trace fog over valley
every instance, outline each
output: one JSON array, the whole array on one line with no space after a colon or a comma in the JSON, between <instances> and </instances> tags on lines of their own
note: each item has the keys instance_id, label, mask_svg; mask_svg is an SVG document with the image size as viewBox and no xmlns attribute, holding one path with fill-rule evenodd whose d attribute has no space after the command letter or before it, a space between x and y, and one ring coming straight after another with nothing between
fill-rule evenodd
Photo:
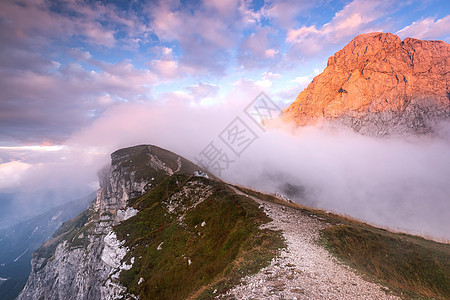
<instances>
[{"instance_id":1,"label":"fog over valley","mask_svg":"<svg viewBox=\"0 0 450 300\"><path fill-rule=\"evenodd\" d=\"M263 131L244 114L243 110L252 99L248 92L240 97L235 97L219 106L194 108L182 102L174 102L164 106L125 104L106 114L90 127L75 134L61 149L54 151L18 150L16 159L22 156L30 157L27 163L14 163L7 167L17 169L15 179L4 175L2 182L4 191L17 193L13 211L21 212L34 211L71 200L97 188L97 170L109 163L109 154L120 147L149 143L174 151L195 163L201 151L212 141L227 151L233 162L218 174L218 170L209 170L224 180L271 193L281 193L298 203L344 214L383 227L431 237L441 240L448 240L450 224L448 219L450 187L447 183L450 179L450 137L448 124L442 123L439 131L431 135L400 138L385 138L364 136L350 130L332 131L308 127L296 129L280 122L275 122ZM242 153L240 157L234 155L218 137L237 115L259 136Z\"/></svg>"}]
</instances>

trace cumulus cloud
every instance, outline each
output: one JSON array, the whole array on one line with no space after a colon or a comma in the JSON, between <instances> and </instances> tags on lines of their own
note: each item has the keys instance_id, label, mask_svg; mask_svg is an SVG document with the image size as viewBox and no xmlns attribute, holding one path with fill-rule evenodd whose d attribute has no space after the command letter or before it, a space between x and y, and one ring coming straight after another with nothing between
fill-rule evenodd
<instances>
[{"instance_id":1,"label":"cumulus cloud","mask_svg":"<svg viewBox=\"0 0 450 300\"><path fill-rule=\"evenodd\" d=\"M156 57L148 61L147 65L148 65L150 70L157 75L160 82L167 82L173 80L178 80L196 73L197 72L194 68L184 64L180 63L177 57L173 54L173 49L168 47L162 46L156 46L151 49L152 54Z\"/></svg>"},{"instance_id":2,"label":"cumulus cloud","mask_svg":"<svg viewBox=\"0 0 450 300\"><path fill-rule=\"evenodd\" d=\"M122 62L117 64L103 65L104 71L86 71L78 62L55 68L52 72L40 73L29 70L9 72L0 70L0 88L2 92L0 96L0 134L3 140L18 140L24 142L39 142L46 140L61 142L77 129L86 125L101 114L104 109L115 102L128 101L148 97L148 89L155 80L153 73L147 70L143 71L137 70L129 62Z\"/></svg>"},{"instance_id":3,"label":"cumulus cloud","mask_svg":"<svg viewBox=\"0 0 450 300\"><path fill-rule=\"evenodd\" d=\"M219 91L220 87L216 85L203 82L200 82L200 83L187 87L187 90L189 90L194 98L197 99L201 99L216 96Z\"/></svg>"},{"instance_id":4,"label":"cumulus cloud","mask_svg":"<svg viewBox=\"0 0 450 300\"><path fill-rule=\"evenodd\" d=\"M203 3L207 9L209 9L214 12L217 12L219 15L224 16L228 16L232 15L235 11L239 9L240 5L240 1L236 0L207 0L203 1Z\"/></svg>"},{"instance_id":5,"label":"cumulus cloud","mask_svg":"<svg viewBox=\"0 0 450 300\"><path fill-rule=\"evenodd\" d=\"M106 4L99 2L72 1L57 3L43 0L24 3L4 0L0 5L0 100L0 135L3 143L40 143L44 141L59 143L65 140L78 128L89 125L109 107L121 102L149 100L153 97L152 92L155 85L194 76L209 74L223 74L233 61L235 54L231 49L238 48L245 38L241 31L258 28L259 13L254 11L246 1L207 1L183 6L177 1L163 1L158 3ZM166 92L165 98L183 98L214 97L218 88L202 83L197 86L188 87L186 91ZM267 37L268 31L264 29L261 35L268 47L264 49L258 48L258 41L247 43L252 55L260 55L268 60L276 58L279 54ZM114 63L106 61L102 54L113 46L116 52L133 51L146 44L148 57L141 54L134 56L134 60L113 58ZM137 66L135 61L141 61L141 66Z\"/></svg>"},{"instance_id":6,"label":"cumulus cloud","mask_svg":"<svg viewBox=\"0 0 450 300\"><path fill-rule=\"evenodd\" d=\"M150 5L147 9L152 18L150 25L160 40L171 42L176 41L182 50L179 60L181 64L185 66L194 74L204 73L223 74L235 55L231 49L240 45L242 38L242 30L256 27L260 16L250 8L247 1L231 1L206 1L189 5L189 9L182 7L180 3L175 1L161 2L155 5ZM275 55L274 50L268 52L268 56Z\"/></svg>"},{"instance_id":7,"label":"cumulus cloud","mask_svg":"<svg viewBox=\"0 0 450 300\"><path fill-rule=\"evenodd\" d=\"M225 50L232 45L231 34L228 24L212 15L208 14L204 11L196 10L192 12L180 9L179 5L174 5L174 2L162 2L148 10L152 17L152 28L160 39L168 41L177 41L180 45L184 52L180 59L181 62L195 68L194 70L202 71L206 68L223 73L225 60L228 56Z\"/></svg>"},{"instance_id":8,"label":"cumulus cloud","mask_svg":"<svg viewBox=\"0 0 450 300\"><path fill-rule=\"evenodd\" d=\"M285 29L289 29L297 25L298 22L297 19L300 16L307 16L310 12L311 8L321 5L321 1L309 1L301 0L303 1L293 0L282 0L280 1L267 1L264 6L262 10L263 15L270 19L281 28Z\"/></svg>"},{"instance_id":9,"label":"cumulus cloud","mask_svg":"<svg viewBox=\"0 0 450 300\"><path fill-rule=\"evenodd\" d=\"M279 46L276 42L275 35L275 31L270 28L260 28L254 32L247 37L242 43L239 49L238 57L238 61L243 67L248 68L262 67L263 66L276 63L281 57L280 53Z\"/></svg>"},{"instance_id":10,"label":"cumulus cloud","mask_svg":"<svg viewBox=\"0 0 450 300\"><path fill-rule=\"evenodd\" d=\"M421 39L443 39L448 42L450 37L448 28L450 28L450 15L439 19L432 17L422 19L414 22L410 25L405 27L395 33L402 38L411 37Z\"/></svg>"},{"instance_id":11,"label":"cumulus cloud","mask_svg":"<svg viewBox=\"0 0 450 300\"><path fill-rule=\"evenodd\" d=\"M100 46L111 47L116 45L115 33L122 31L127 33L129 38L142 35L149 30L138 18L131 14L127 15L123 12L110 5L104 5L98 2L92 5L88 5L81 1L66 1L62 3L53 3L41 0L39 1L31 1L19 3L15 1L3 1L0 3L1 29L1 36L2 40L6 39L15 44L28 44L32 43L34 47L39 46L44 46L47 41L58 39L63 40L75 36Z\"/></svg>"},{"instance_id":12,"label":"cumulus cloud","mask_svg":"<svg viewBox=\"0 0 450 300\"><path fill-rule=\"evenodd\" d=\"M281 78L282 76L281 74L270 72L267 71L262 74L262 78L266 80L276 80Z\"/></svg>"},{"instance_id":13,"label":"cumulus cloud","mask_svg":"<svg viewBox=\"0 0 450 300\"><path fill-rule=\"evenodd\" d=\"M296 83L303 87L304 89L311 81L311 76L299 76L292 80L292 82Z\"/></svg>"},{"instance_id":14,"label":"cumulus cloud","mask_svg":"<svg viewBox=\"0 0 450 300\"><path fill-rule=\"evenodd\" d=\"M287 54L288 59L296 59L299 55L306 56L315 56L328 48L347 42L356 35L369 32L377 31L381 31L386 28L386 24L380 24L380 18L390 13L394 10L393 3L389 1L379 0L372 1L366 0L355 0L348 4L341 10L337 12L330 22L320 27L313 25L308 26L304 25L296 29L289 29L286 38L286 42L291 44L291 47Z\"/></svg>"},{"instance_id":15,"label":"cumulus cloud","mask_svg":"<svg viewBox=\"0 0 450 300\"><path fill-rule=\"evenodd\" d=\"M0 100L0 138L3 143L40 143L44 141L60 142L66 139L76 130L88 124L97 117L109 106L117 102L148 98L151 86L155 81L155 73L149 70L136 69L127 59L113 64L94 59L89 51L84 49L84 45L88 44L95 50L113 47L120 48L129 48L129 39L143 38L149 30L132 11L122 11L113 5L108 5L97 2L91 4L81 1L72 1L59 3L41 0L24 2L4 1L0 3Z\"/></svg>"},{"instance_id":16,"label":"cumulus cloud","mask_svg":"<svg viewBox=\"0 0 450 300\"><path fill-rule=\"evenodd\" d=\"M159 78L166 79L173 79L180 78L183 74L178 62L171 58L167 58L169 59L162 59L153 60L149 63L152 70L154 70L159 77Z\"/></svg>"}]
</instances>

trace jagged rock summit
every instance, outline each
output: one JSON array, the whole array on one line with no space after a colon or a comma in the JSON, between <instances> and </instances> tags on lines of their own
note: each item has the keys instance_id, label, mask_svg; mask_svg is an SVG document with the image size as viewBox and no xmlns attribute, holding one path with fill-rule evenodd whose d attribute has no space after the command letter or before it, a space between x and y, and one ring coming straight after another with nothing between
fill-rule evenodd
<instances>
[{"instance_id":1,"label":"jagged rock summit","mask_svg":"<svg viewBox=\"0 0 450 300\"><path fill-rule=\"evenodd\" d=\"M349 127L363 134L380 136L429 133L436 123L450 117L450 45L442 41L426 41L409 38L402 40L392 33L370 33L357 36L347 45L328 59L328 64L323 73L315 77L309 85L283 113L283 119L295 122L298 126L314 125L319 124L326 127Z\"/></svg>"}]
</instances>

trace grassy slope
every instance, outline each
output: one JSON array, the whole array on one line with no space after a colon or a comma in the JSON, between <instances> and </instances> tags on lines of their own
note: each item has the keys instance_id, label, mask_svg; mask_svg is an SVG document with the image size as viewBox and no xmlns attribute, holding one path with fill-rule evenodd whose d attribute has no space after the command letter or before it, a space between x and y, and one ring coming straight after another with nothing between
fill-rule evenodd
<instances>
[{"instance_id":1,"label":"grassy slope","mask_svg":"<svg viewBox=\"0 0 450 300\"><path fill-rule=\"evenodd\" d=\"M201 178L193 178L182 175L176 175L168 178L155 188L139 198L133 200L129 203L140 210L138 214L115 227L119 240L126 240L126 244L131 250L125 259L136 258L131 270L122 271L120 280L129 292L140 296L140 299L165 299L206 298L212 295L212 291L217 289L216 295L238 282L239 278L255 272L269 263L283 244L280 234L272 231L259 229L259 225L270 220L256 203L236 194L222 182ZM178 215L169 214L163 201L184 186L200 181L213 187L212 195L194 208L187 211L183 222L177 221ZM138 284L140 278L144 279L144 283ZM161 251L156 249L163 242ZM202 222L207 224L201 227ZM192 263L188 264L189 259Z\"/></svg>"},{"instance_id":2,"label":"grassy slope","mask_svg":"<svg viewBox=\"0 0 450 300\"><path fill-rule=\"evenodd\" d=\"M45 242L33 253L33 257L36 256L46 259L45 260L39 269L42 269L46 265L49 260L53 259L53 256L58 245L65 240L68 241L70 246L75 247L85 247L87 242L82 238L78 238L79 234L87 230L91 226L85 226L92 212L88 209L72 219L67 221L63 223L60 227L53 235L52 239Z\"/></svg>"},{"instance_id":3,"label":"grassy slope","mask_svg":"<svg viewBox=\"0 0 450 300\"><path fill-rule=\"evenodd\" d=\"M169 177L148 167L148 146L138 146L133 148L115 152L119 157L131 151L129 158L121 163L121 168L135 172L137 178L145 178L154 184L153 189L141 197L129 200L131 205L139 209L139 214L115 227L119 239L124 240L131 250L125 259L136 258L132 270L121 272L121 281L133 294L140 295L141 299L161 299L208 298L215 289L220 293L237 282L245 275L256 272L268 263L283 244L280 234L272 231L259 229L259 225L270 220L253 201L235 194L223 182L196 178L213 187L215 193L187 214L181 226L176 216L168 214L163 201L194 179L187 175L176 175ZM389 232L340 216L287 203L273 196L246 189L240 189L261 199L287 205L332 225L323 231L321 242L345 263L407 297L450 298L450 245L437 243L414 236ZM62 226L53 239L45 244L36 252L49 260L58 242L64 239L69 240L74 247L84 247L83 240L78 238L79 234L90 228L85 224L91 212L87 211ZM177 168L177 155L151 145L152 153L157 155L173 169ZM182 173L191 174L197 167L181 158L183 164ZM164 242L160 251L156 250L160 242ZM138 285L141 276L146 281ZM199 225L205 220L206 226ZM188 265L189 258L193 264Z\"/></svg>"},{"instance_id":4,"label":"grassy slope","mask_svg":"<svg viewBox=\"0 0 450 300\"><path fill-rule=\"evenodd\" d=\"M136 216L123 222L115 228L120 240L126 240L126 245L132 249L126 258L136 257L132 270L122 272L121 282L133 293L139 295L141 299L182 299L190 296L194 298L208 298L216 288L219 294L238 282L239 278L255 272L266 265L283 244L279 234L266 230L258 230L258 225L269 220L253 201L235 194L223 183L213 180L195 178L213 186L214 194L186 215L183 227L177 222L176 217L166 213L165 205L161 201L167 198L193 179L185 175L177 175L167 178L159 185L140 198L130 200L130 204L141 210ZM386 231L342 216L331 214L285 202L273 196L238 187L247 194L253 195L261 199L289 206L331 224L322 233L321 243L341 260L372 279L378 281L405 298L427 298L450 299L450 245L430 241L420 237ZM52 253L57 240L69 239L77 246L77 236L87 219L87 211L72 220L67 222L54 234L59 236L36 251ZM160 251L155 250L162 241L165 241ZM140 285L136 284L142 276L146 280ZM208 224L203 227L199 225L204 221ZM187 262L188 258L192 261L191 266ZM50 256L41 252L41 256Z\"/></svg>"},{"instance_id":5,"label":"grassy slope","mask_svg":"<svg viewBox=\"0 0 450 300\"><path fill-rule=\"evenodd\" d=\"M321 236L321 243L342 261L371 278L385 285L398 294L405 298L427 298L450 299L450 245L435 242L416 236L391 232L368 225L342 216L326 213L320 210L309 209L293 203L287 203L275 197L245 188L239 187L242 191L268 201L275 202L292 207L331 224L331 226L323 230Z\"/></svg>"},{"instance_id":6,"label":"grassy slope","mask_svg":"<svg viewBox=\"0 0 450 300\"><path fill-rule=\"evenodd\" d=\"M365 225L353 224L333 226L322 231L322 238L329 250L347 264L378 280L396 292L406 297L418 298L422 297L429 298L450 299L450 245L442 244L414 236L390 232Z\"/></svg>"}]
</instances>

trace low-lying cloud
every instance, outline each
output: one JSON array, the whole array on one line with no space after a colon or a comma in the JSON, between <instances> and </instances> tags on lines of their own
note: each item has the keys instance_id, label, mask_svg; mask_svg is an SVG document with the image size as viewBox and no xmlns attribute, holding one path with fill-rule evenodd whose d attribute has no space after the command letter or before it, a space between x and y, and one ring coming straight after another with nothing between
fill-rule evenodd
<instances>
[{"instance_id":1,"label":"low-lying cloud","mask_svg":"<svg viewBox=\"0 0 450 300\"><path fill-rule=\"evenodd\" d=\"M330 133L316 128L274 128L263 131L245 117L243 110L258 93L257 86L244 91L238 88L231 92L222 104L212 105L193 104L174 100L164 103L155 102L148 104L127 103L113 107L89 127L75 134L66 144L65 149L51 154L46 162L34 163L24 160L32 166L23 171L24 189L29 190L37 186L61 190L66 189L67 197L71 198L67 188L86 187L93 188L97 169L109 162L109 154L118 148L142 144L154 144L178 153L193 161L208 143L217 139L218 134L238 115L258 134L258 139L245 150L240 157L233 157L234 162L220 175L224 180L270 192L288 193L294 201L355 217L373 224L397 230L449 240L450 183L450 131L447 125L443 126L437 135L405 138L376 138L364 136L348 131Z\"/></svg>"},{"instance_id":2,"label":"low-lying cloud","mask_svg":"<svg viewBox=\"0 0 450 300\"><path fill-rule=\"evenodd\" d=\"M380 226L446 240L450 239L450 221L448 217L450 210L450 187L447 183L450 179L450 158L447 154L450 149L450 136L432 138L428 137L400 139L392 139L367 137L348 131L331 134L315 128L303 128L293 134L280 131L271 131L261 136L261 140L248 150L243 157L224 177L228 180L270 192L290 193L294 201L351 216Z\"/></svg>"}]
</instances>

